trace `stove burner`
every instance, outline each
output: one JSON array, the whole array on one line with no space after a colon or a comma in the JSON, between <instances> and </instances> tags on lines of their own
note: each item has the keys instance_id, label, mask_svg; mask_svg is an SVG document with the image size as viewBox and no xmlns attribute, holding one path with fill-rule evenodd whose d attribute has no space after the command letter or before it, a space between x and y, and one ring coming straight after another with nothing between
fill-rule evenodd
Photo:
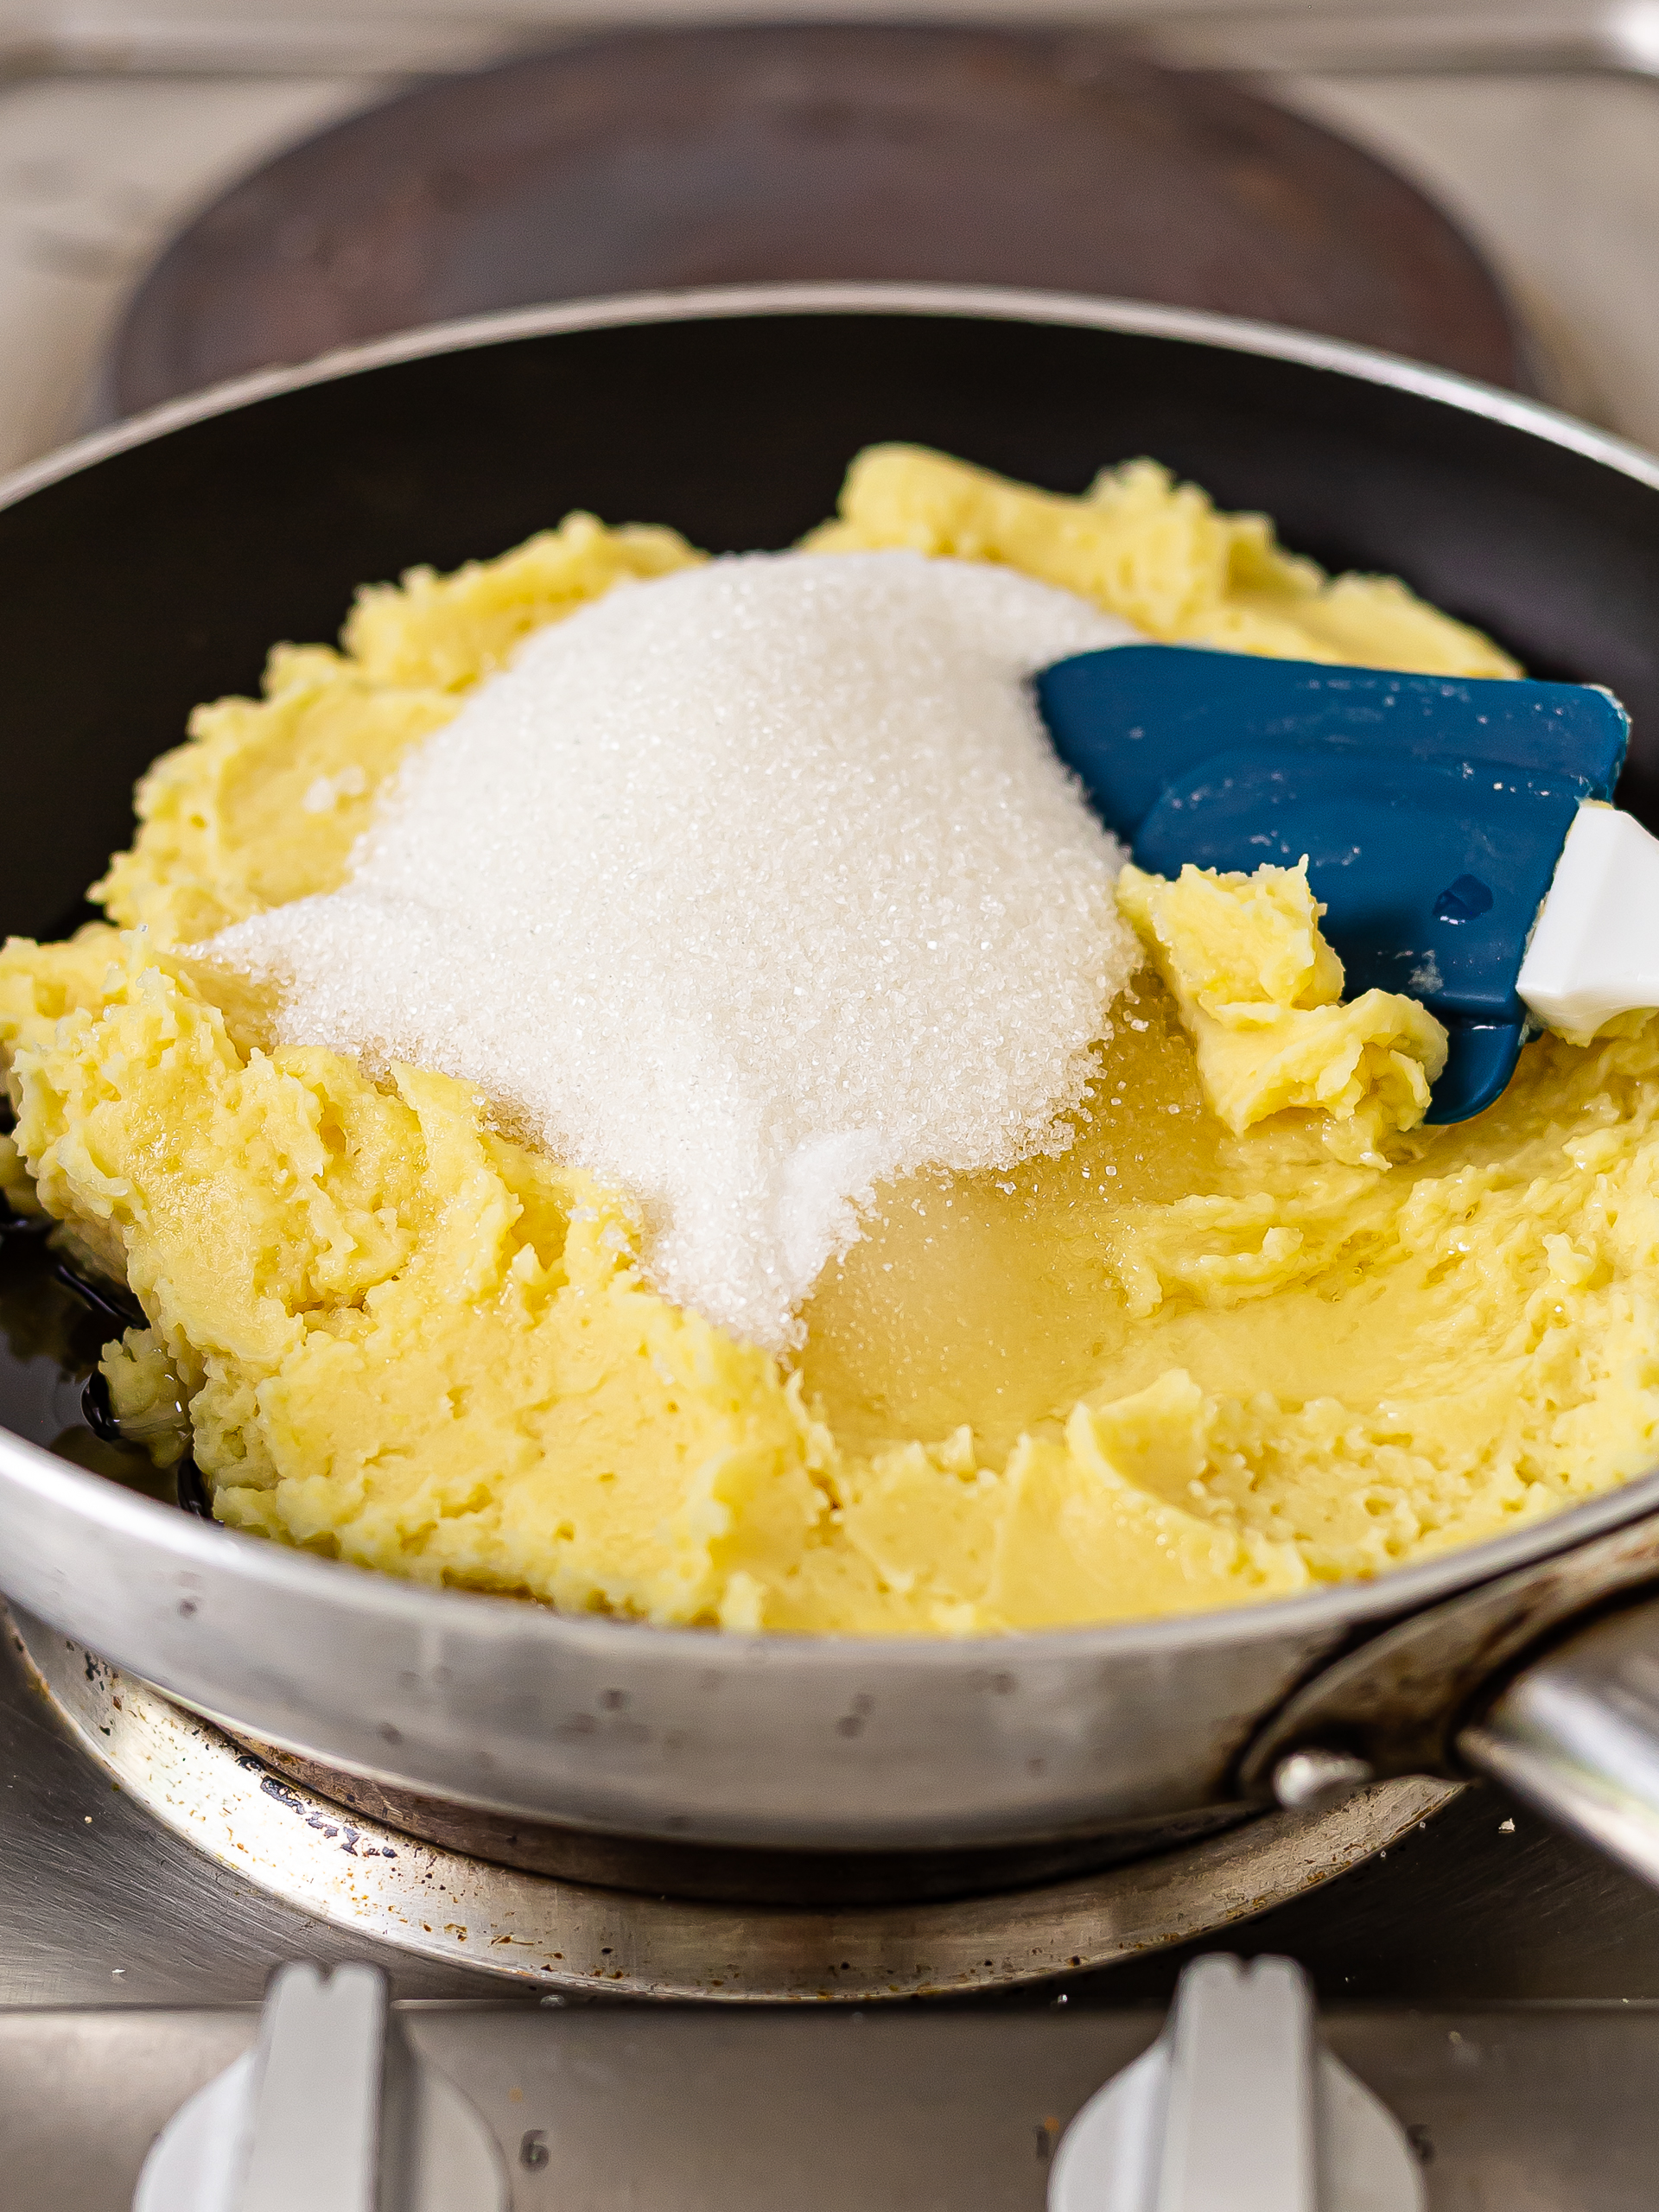
<instances>
[{"instance_id":1,"label":"stove burner","mask_svg":"<svg viewBox=\"0 0 1659 2212\"><path fill-rule=\"evenodd\" d=\"M282 1777L340 1808L365 1815L401 1834L471 1859L582 1885L712 1903L842 1909L932 1903L1033 1889L1181 1848L1256 1817L1258 1808L1243 1803L1116 1824L1109 1833L943 1850L733 1847L679 1837L671 1840L611 1834L499 1813L359 1777L231 1730L233 1740Z\"/></svg>"},{"instance_id":2,"label":"stove burner","mask_svg":"<svg viewBox=\"0 0 1659 2212\"><path fill-rule=\"evenodd\" d=\"M1025 1890L951 1902L835 1909L702 1902L627 1893L497 1866L414 1840L293 1783L220 1731L41 1624L18 1615L15 1630L41 1688L86 1751L153 1816L257 1886L334 1925L430 1960L477 1967L550 1990L609 1988L634 1995L734 2002L825 1999L845 2002L967 1993L1101 1966L1231 1925L1322 1884L1395 1840L1458 1794L1445 1784L1417 1778L1373 1785L1326 1814L1273 1814L1148 1859Z\"/></svg>"}]
</instances>

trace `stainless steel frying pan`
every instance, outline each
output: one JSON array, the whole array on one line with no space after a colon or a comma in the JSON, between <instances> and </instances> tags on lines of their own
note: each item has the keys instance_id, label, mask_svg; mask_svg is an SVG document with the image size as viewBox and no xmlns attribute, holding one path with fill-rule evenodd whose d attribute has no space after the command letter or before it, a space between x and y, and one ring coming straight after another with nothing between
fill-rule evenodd
<instances>
[{"instance_id":1,"label":"stainless steel frying pan","mask_svg":"<svg viewBox=\"0 0 1659 2212\"><path fill-rule=\"evenodd\" d=\"M830 509L846 459L873 438L920 439L1034 480L1075 487L1106 461L1152 451L1236 505L1275 513L1288 542L1339 564L1394 571L1510 643L1536 671L1607 681L1632 707L1637 734L1624 802L1652 814L1659 797L1659 461L1517 397L1374 353L1212 317L1077 299L909 287L823 286L606 302L457 325L218 391L74 448L0 486L0 632L6 804L0 815L0 921L39 934L73 923L79 891L128 835L129 785L200 698L252 685L270 639L331 635L358 581L497 551L578 505L613 518L669 519L712 549L784 543ZM1197 1618L963 1642L811 1641L654 1630L394 1581L217 1529L54 1455L76 1420L73 1368L11 1324L0 1396L0 1585L32 1613L239 1731L382 1783L526 1818L643 1838L803 1850L958 1850L1098 1834L1253 1799L1316 1803L1376 1772L1491 1772L1659 1880L1659 1477L1379 1582Z\"/></svg>"}]
</instances>

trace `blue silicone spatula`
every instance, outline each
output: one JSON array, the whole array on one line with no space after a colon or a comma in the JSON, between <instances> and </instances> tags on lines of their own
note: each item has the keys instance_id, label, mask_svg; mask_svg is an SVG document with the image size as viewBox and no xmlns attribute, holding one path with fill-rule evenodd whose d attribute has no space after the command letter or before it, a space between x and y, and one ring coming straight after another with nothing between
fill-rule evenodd
<instances>
[{"instance_id":1,"label":"blue silicone spatula","mask_svg":"<svg viewBox=\"0 0 1659 2212\"><path fill-rule=\"evenodd\" d=\"M1629 719L1611 694L1597 687L1522 680L1448 678L1266 658L1191 647L1134 644L1057 662L1037 677L1039 703L1059 754L1081 778L1097 811L1146 870L1173 877L1185 862L1234 872L1307 860L1310 886L1326 910L1323 929L1344 963L1350 995L1375 986L1420 998L1446 1027L1450 1050L1427 1118L1433 1123L1466 1121L1499 1096L1513 1072L1529 1021L1586 1035L1618 1012L1659 1005L1659 841L1609 803L1628 744Z\"/></svg>"}]
</instances>

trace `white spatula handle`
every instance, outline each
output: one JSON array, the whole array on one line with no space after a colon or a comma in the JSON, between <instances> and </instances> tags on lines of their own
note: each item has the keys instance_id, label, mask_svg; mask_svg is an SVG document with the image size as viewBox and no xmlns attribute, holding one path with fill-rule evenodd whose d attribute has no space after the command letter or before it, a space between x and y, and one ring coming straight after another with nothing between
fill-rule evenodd
<instances>
[{"instance_id":1,"label":"white spatula handle","mask_svg":"<svg viewBox=\"0 0 1659 2212\"><path fill-rule=\"evenodd\" d=\"M1518 995L1540 1023L1576 1039L1586 1039L1617 1014L1659 1006L1659 842L1629 814L1601 803L1582 805L1570 830L1517 978Z\"/></svg>"}]
</instances>

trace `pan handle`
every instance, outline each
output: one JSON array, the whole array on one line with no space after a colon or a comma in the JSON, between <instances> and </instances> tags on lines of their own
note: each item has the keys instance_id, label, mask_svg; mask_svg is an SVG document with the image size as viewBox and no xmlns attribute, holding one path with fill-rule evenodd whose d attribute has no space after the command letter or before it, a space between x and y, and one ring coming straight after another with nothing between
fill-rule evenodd
<instances>
[{"instance_id":1,"label":"pan handle","mask_svg":"<svg viewBox=\"0 0 1659 2212\"><path fill-rule=\"evenodd\" d=\"M1456 1738L1457 1751L1470 1768L1500 1783L1553 1820L1579 1833L1659 1886L1659 1597L1646 1601L1599 1619L1552 1648L1515 1675L1477 1718L1465 1724Z\"/></svg>"}]
</instances>

